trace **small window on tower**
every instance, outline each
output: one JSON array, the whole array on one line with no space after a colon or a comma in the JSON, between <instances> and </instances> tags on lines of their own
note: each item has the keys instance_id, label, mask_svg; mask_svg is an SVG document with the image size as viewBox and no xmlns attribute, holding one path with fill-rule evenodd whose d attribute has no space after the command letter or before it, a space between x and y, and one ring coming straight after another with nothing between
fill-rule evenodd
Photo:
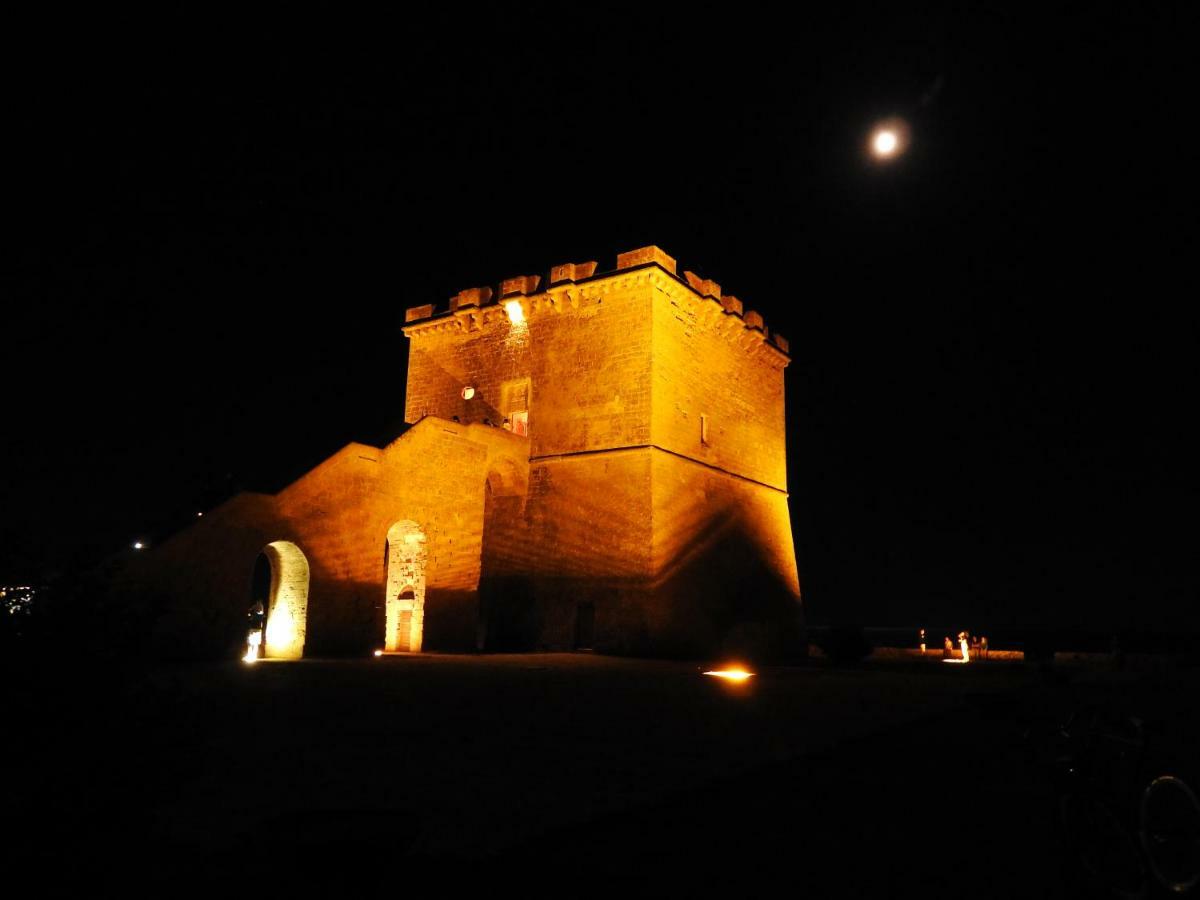
<instances>
[{"instance_id":1,"label":"small window on tower","mask_svg":"<svg viewBox=\"0 0 1200 900\"><path fill-rule=\"evenodd\" d=\"M709 443L708 420L708 416L703 413L700 417L700 436L701 444L707 446Z\"/></svg>"},{"instance_id":2,"label":"small window on tower","mask_svg":"<svg viewBox=\"0 0 1200 900\"><path fill-rule=\"evenodd\" d=\"M503 383L501 387L501 411L505 417L505 428L516 434L528 436L528 412L530 405L530 382L528 378L524 378Z\"/></svg>"},{"instance_id":3,"label":"small window on tower","mask_svg":"<svg viewBox=\"0 0 1200 900\"><path fill-rule=\"evenodd\" d=\"M521 379L516 381L504 382L501 388L501 399L502 411L506 414L510 414L515 411L527 410L529 406L529 379Z\"/></svg>"}]
</instances>

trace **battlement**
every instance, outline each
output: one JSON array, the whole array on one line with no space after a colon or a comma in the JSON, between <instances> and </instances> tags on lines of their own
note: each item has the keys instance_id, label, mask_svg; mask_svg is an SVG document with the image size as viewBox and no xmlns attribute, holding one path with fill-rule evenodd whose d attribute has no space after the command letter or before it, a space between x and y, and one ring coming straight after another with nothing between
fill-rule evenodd
<instances>
[{"instance_id":1,"label":"battlement","mask_svg":"<svg viewBox=\"0 0 1200 900\"><path fill-rule=\"evenodd\" d=\"M525 316L545 309L562 311L564 305L578 304L579 297L568 292L572 286L620 278L638 270L656 268L699 299L711 302L711 312L718 318L728 317L735 326L726 333L748 335L747 347L762 346L780 357L785 366L789 356L789 342L785 337L769 330L760 313L746 309L739 299L731 295L723 295L719 283L685 270L682 279L677 273L676 260L654 245L617 254L615 270L597 273L598 262L563 263L551 267L546 278L537 274L517 276L502 280L497 288L483 286L465 289L452 296L443 308L428 304L407 308L403 332L411 338L425 331L475 331L507 316L504 307L516 300Z\"/></svg>"}]
</instances>

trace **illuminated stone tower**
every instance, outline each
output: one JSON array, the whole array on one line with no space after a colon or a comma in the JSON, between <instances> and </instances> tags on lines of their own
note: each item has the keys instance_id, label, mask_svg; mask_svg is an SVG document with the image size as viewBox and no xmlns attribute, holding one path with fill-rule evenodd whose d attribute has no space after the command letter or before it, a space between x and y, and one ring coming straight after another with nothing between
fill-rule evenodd
<instances>
[{"instance_id":1,"label":"illuminated stone tower","mask_svg":"<svg viewBox=\"0 0 1200 900\"><path fill-rule=\"evenodd\" d=\"M484 647L589 646L617 652L700 653L724 649L794 650L801 634L798 577L787 507L783 371L788 362L787 343L716 284L688 272L678 278L675 260L654 246L618 255L616 271L597 275L595 262L555 266L545 286L536 275L458 293L443 312L426 305L408 310L404 332L411 342L405 417L413 424L427 416L505 428L528 442L528 470L518 474L525 491L487 497L481 571L479 641Z\"/></svg>"},{"instance_id":2,"label":"illuminated stone tower","mask_svg":"<svg viewBox=\"0 0 1200 900\"><path fill-rule=\"evenodd\" d=\"M803 652L802 616L786 491L783 376L788 342L768 332L760 316L691 271L678 278L675 261L654 246L619 255L615 271L597 274L594 262L554 266L547 279L525 276L461 292L441 311L430 304L408 309L403 331L410 343L405 433L383 448L352 443L276 494L241 493L136 561L129 578L165 608L156 641L189 652L232 652L245 639L246 606L260 601L267 612L262 646L267 656L431 650L581 649L653 655Z\"/></svg>"}]
</instances>

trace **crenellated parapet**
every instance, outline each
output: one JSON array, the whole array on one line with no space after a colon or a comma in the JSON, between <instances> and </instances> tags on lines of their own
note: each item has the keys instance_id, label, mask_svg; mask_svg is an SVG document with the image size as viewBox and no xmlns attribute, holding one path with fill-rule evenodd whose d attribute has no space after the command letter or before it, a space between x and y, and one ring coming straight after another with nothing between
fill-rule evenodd
<instances>
[{"instance_id":1,"label":"crenellated parapet","mask_svg":"<svg viewBox=\"0 0 1200 900\"><path fill-rule=\"evenodd\" d=\"M674 308L675 317L688 329L702 329L717 334L727 342L741 347L744 352L771 368L782 369L789 365L788 342L781 335L769 333L760 314L752 310L744 311L742 303L730 294L717 298L711 293L702 294L690 285L681 284L677 279L655 278L655 288Z\"/></svg>"},{"instance_id":2,"label":"crenellated parapet","mask_svg":"<svg viewBox=\"0 0 1200 900\"><path fill-rule=\"evenodd\" d=\"M715 330L780 369L789 363L789 341L768 329L760 313L745 309L742 301L731 295L723 295L720 284L686 269L680 278L676 260L654 245L618 254L614 271L596 273L598 262L566 263L551 267L547 279L537 274L505 278L496 290L489 286L466 289L451 297L443 309L429 303L406 310L404 332L410 338L449 332L474 332L511 319L514 303L519 304L523 317L578 309L580 303L613 290L623 290L638 282L646 282L673 296L688 295L699 304L691 313L697 322Z\"/></svg>"}]
</instances>

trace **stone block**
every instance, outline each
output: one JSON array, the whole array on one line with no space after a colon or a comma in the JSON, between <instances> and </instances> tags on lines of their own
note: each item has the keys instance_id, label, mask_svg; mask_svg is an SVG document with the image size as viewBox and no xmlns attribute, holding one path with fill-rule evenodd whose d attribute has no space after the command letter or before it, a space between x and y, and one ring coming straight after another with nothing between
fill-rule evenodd
<instances>
[{"instance_id":1,"label":"stone block","mask_svg":"<svg viewBox=\"0 0 1200 900\"><path fill-rule=\"evenodd\" d=\"M542 277L538 275L525 275L506 279L501 283L500 296L505 297L515 294L530 295L536 293Z\"/></svg>"},{"instance_id":2,"label":"stone block","mask_svg":"<svg viewBox=\"0 0 1200 900\"><path fill-rule=\"evenodd\" d=\"M653 245L618 254L617 259L617 270L629 269L649 263L656 263L672 274L676 274L676 260L656 246Z\"/></svg>"},{"instance_id":3,"label":"stone block","mask_svg":"<svg viewBox=\"0 0 1200 900\"><path fill-rule=\"evenodd\" d=\"M709 279L703 279L694 273L689 271L684 271L685 278L691 287L703 296L712 297L716 299L721 299L721 288L719 284Z\"/></svg>"},{"instance_id":4,"label":"stone block","mask_svg":"<svg viewBox=\"0 0 1200 900\"><path fill-rule=\"evenodd\" d=\"M577 281L589 278L593 275L597 267L597 261L591 261L580 263L568 263L552 267L550 273L550 284L555 284L565 281Z\"/></svg>"},{"instance_id":5,"label":"stone block","mask_svg":"<svg viewBox=\"0 0 1200 900\"><path fill-rule=\"evenodd\" d=\"M450 311L466 307L479 307L487 304L491 300L493 293L492 288L487 286L465 289L450 299Z\"/></svg>"}]
</instances>

